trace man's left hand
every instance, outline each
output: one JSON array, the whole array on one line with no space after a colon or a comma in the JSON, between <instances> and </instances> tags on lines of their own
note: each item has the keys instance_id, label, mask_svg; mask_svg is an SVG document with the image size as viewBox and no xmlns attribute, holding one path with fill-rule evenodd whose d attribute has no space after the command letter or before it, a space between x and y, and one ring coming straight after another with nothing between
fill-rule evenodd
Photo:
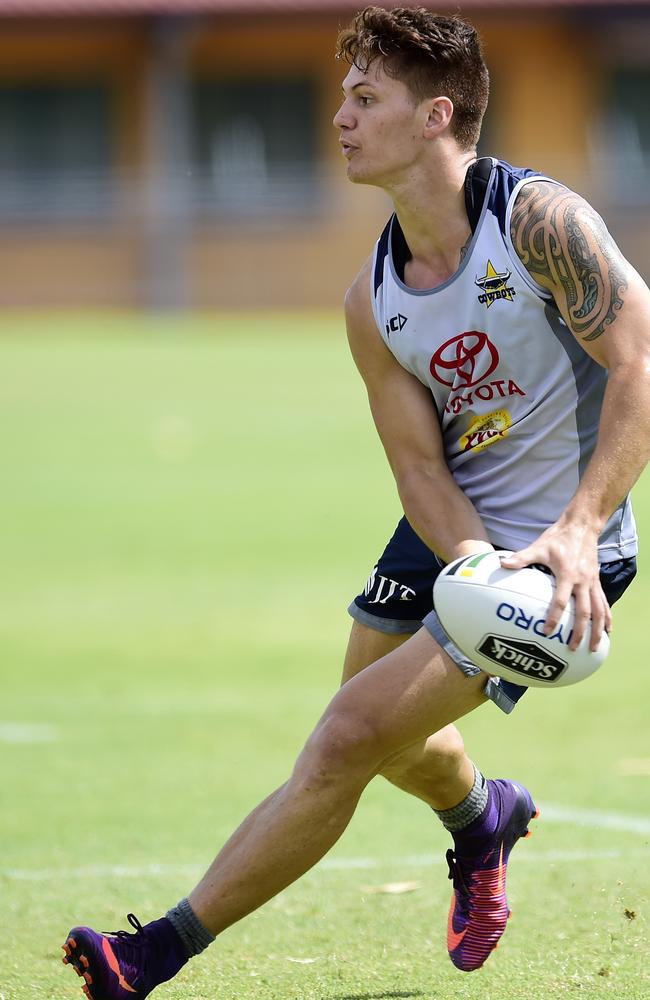
<instances>
[{"instance_id":1,"label":"man's left hand","mask_svg":"<svg viewBox=\"0 0 650 1000\"><path fill-rule=\"evenodd\" d=\"M596 651L604 630L610 632L612 625L611 611L600 582L597 545L597 538L593 532L555 524L549 528L530 546L502 559L502 566L507 569L518 569L535 564L547 566L555 576L556 584L555 595L547 614L544 631L548 635L555 631L572 594L575 600L575 620L569 648L575 650L580 643L591 620L591 632L590 651Z\"/></svg>"}]
</instances>

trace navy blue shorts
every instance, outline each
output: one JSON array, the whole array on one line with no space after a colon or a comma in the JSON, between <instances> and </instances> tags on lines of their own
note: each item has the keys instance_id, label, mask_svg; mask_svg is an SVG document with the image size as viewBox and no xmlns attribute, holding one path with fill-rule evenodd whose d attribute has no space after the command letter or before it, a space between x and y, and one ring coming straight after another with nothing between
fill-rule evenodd
<instances>
[{"instance_id":1,"label":"navy blue shorts","mask_svg":"<svg viewBox=\"0 0 650 1000\"><path fill-rule=\"evenodd\" d=\"M413 530L404 516L370 575L363 592L356 597L348 609L351 616L357 621L379 631L391 634L412 634L419 630L424 620L433 610L433 583L444 565ZM603 590L611 606L620 598L636 575L636 559L632 557L602 564L600 575ZM511 710L528 688L506 681L490 681L485 693L507 713Z\"/></svg>"}]
</instances>

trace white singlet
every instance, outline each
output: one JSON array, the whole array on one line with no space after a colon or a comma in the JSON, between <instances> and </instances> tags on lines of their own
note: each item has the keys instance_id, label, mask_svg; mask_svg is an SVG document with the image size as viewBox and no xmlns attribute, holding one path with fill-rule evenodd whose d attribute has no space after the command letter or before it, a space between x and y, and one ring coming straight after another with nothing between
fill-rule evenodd
<instances>
[{"instance_id":1,"label":"white singlet","mask_svg":"<svg viewBox=\"0 0 650 1000\"><path fill-rule=\"evenodd\" d=\"M520 187L541 175L493 159L483 207L465 257L457 272L446 282L431 290L413 290L403 282L404 266L410 255L396 216L392 217L374 248L372 297L374 314L381 335L398 362L431 390L440 419L447 463L457 483L475 506L495 547L518 550L528 545L558 518L574 494L583 471L594 450L607 375L605 370L589 357L566 326L550 294L534 282L521 263L510 239L510 213ZM609 519L599 541L599 559L603 563L635 555L637 548L636 528L628 496Z\"/></svg>"}]
</instances>

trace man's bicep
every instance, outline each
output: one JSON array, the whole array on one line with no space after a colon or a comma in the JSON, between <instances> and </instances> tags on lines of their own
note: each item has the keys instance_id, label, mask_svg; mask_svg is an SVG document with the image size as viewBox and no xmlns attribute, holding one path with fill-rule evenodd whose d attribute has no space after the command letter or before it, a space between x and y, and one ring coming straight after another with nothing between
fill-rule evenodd
<instances>
[{"instance_id":1,"label":"man's bicep","mask_svg":"<svg viewBox=\"0 0 650 1000\"><path fill-rule=\"evenodd\" d=\"M546 181L526 183L516 200L511 217L511 235L515 250L523 264L536 282L551 292L568 327L587 352L603 363L605 359L601 344L597 343L625 311L627 300L637 301L637 295L629 295L630 284L637 285L638 277L623 256L599 215L584 199L562 186Z\"/></svg>"},{"instance_id":2,"label":"man's bicep","mask_svg":"<svg viewBox=\"0 0 650 1000\"><path fill-rule=\"evenodd\" d=\"M411 464L443 461L439 422L433 399L427 387L400 365L385 344L375 323L366 282L367 276L363 270L346 297L345 309L349 343L355 362L366 385L372 416L394 472L398 474Z\"/></svg>"},{"instance_id":3,"label":"man's bicep","mask_svg":"<svg viewBox=\"0 0 650 1000\"><path fill-rule=\"evenodd\" d=\"M395 476L399 479L415 469L432 469L445 464L439 420L431 394L413 375L400 368L386 373L382 385L368 386L368 394L373 419Z\"/></svg>"}]
</instances>

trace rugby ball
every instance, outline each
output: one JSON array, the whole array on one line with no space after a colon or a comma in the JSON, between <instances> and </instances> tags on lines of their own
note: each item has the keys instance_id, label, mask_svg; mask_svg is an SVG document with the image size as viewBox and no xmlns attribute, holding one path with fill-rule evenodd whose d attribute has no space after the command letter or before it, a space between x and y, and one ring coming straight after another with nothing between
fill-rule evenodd
<instances>
[{"instance_id":1,"label":"rugby ball","mask_svg":"<svg viewBox=\"0 0 650 1000\"><path fill-rule=\"evenodd\" d=\"M500 558L512 553L504 551L490 551L453 561L443 569L434 584L434 607L443 628L453 642L469 659L486 672L525 686L547 688L571 685L588 677L600 667L609 652L609 636L603 632L597 651L590 652L590 625L576 651L568 649L574 621L574 597L570 600L556 629L548 636L543 631L545 617L554 594L556 580L549 571L534 567L512 570L502 568Z\"/></svg>"}]
</instances>

